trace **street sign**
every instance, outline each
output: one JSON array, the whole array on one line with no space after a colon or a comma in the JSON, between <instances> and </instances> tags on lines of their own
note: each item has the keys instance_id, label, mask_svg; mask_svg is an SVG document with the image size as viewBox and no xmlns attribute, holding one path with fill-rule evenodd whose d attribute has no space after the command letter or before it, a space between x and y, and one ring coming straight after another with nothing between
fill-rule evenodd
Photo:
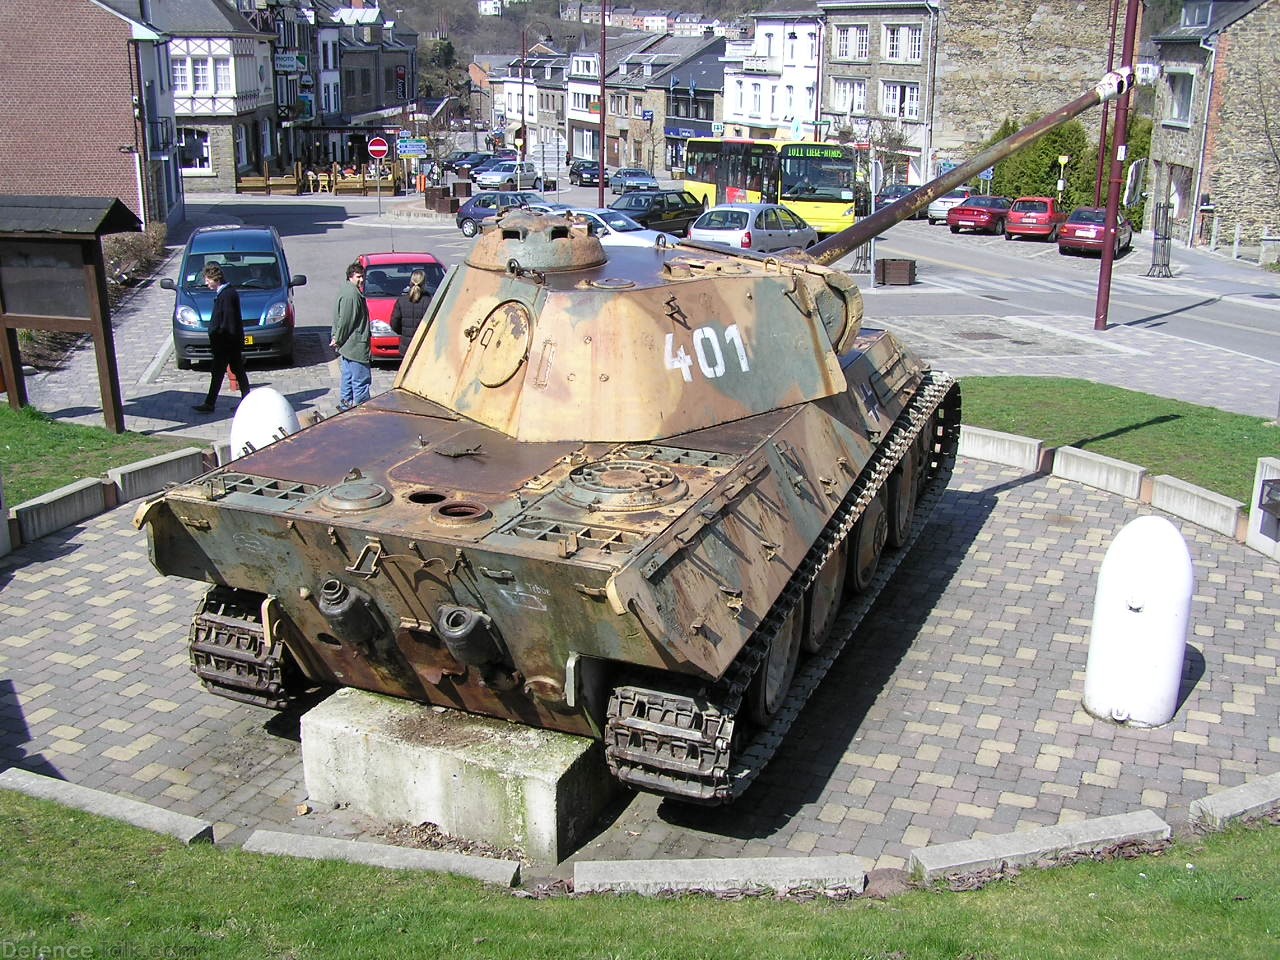
<instances>
[{"instance_id":1,"label":"street sign","mask_svg":"<svg viewBox=\"0 0 1280 960\"><path fill-rule=\"evenodd\" d=\"M652 122L654 118L654 112L651 110L642 110L641 120L648 122Z\"/></svg>"},{"instance_id":2,"label":"street sign","mask_svg":"<svg viewBox=\"0 0 1280 960\"><path fill-rule=\"evenodd\" d=\"M370 157L379 160L387 156L389 152L389 144L383 137L374 137L368 141L367 149Z\"/></svg>"},{"instance_id":3,"label":"street sign","mask_svg":"<svg viewBox=\"0 0 1280 960\"><path fill-rule=\"evenodd\" d=\"M989 167L979 173L977 177L981 180L986 181L993 179L994 172L994 168Z\"/></svg>"},{"instance_id":4,"label":"street sign","mask_svg":"<svg viewBox=\"0 0 1280 960\"><path fill-rule=\"evenodd\" d=\"M397 140L397 156L401 158L426 157L428 153L428 146L425 139L417 138L405 138Z\"/></svg>"}]
</instances>

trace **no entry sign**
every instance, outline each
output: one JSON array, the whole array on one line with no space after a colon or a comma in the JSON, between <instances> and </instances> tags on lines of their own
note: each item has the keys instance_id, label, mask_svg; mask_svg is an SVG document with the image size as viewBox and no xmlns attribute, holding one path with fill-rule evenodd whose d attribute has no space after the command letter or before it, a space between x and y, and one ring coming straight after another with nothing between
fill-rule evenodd
<instances>
[{"instance_id":1,"label":"no entry sign","mask_svg":"<svg viewBox=\"0 0 1280 960\"><path fill-rule=\"evenodd\" d=\"M368 141L368 153L371 158L380 160L387 156L389 149L389 144L383 137L375 137Z\"/></svg>"}]
</instances>

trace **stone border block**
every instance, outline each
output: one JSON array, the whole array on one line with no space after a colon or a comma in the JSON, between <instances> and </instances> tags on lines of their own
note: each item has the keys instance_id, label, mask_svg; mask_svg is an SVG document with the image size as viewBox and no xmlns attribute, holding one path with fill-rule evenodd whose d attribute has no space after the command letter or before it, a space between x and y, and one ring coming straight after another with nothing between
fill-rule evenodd
<instances>
[{"instance_id":1,"label":"stone border block","mask_svg":"<svg viewBox=\"0 0 1280 960\"><path fill-rule=\"evenodd\" d=\"M169 484L188 481L204 473L204 450L194 447L188 447L107 471L107 477L116 486L118 503L123 503L159 492Z\"/></svg>"},{"instance_id":2,"label":"stone border block","mask_svg":"<svg viewBox=\"0 0 1280 960\"><path fill-rule=\"evenodd\" d=\"M1227 497L1167 475L1161 475L1153 478L1151 500L1152 506L1238 541L1244 541L1244 523L1243 504Z\"/></svg>"},{"instance_id":3,"label":"stone border block","mask_svg":"<svg viewBox=\"0 0 1280 960\"><path fill-rule=\"evenodd\" d=\"M1154 841L1170 838L1170 826L1152 811L1142 810L1136 812L1092 819L992 837L936 845L912 850L909 870L914 877L930 880L948 875L998 867L1003 863L1024 865L1058 857L1064 853L1097 850L1128 840Z\"/></svg>"},{"instance_id":4,"label":"stone border block","mask_svg":"<svg viewBox=\"0 0 1280 960\"><path fill-rule=\"evenodd\" d=\"M101 478L87 478L64 486L18 505L11 510L11 515L16 518L22 543L30 543L44 536L104 512L108 509L107 486Z\"/></svg>"},{"instance_id":5,"label":"stone border block","mask_svg":"<svg viewBox=\"0 0 1280 960\"><path fill-rule=\"evenodd\" d=\"M1280 805L1280 772L1217 793L1194 801L1190 804L1189 819L1193 822L1201 823L1220 830L1231 820L1255 815Z\"/></svg>"},{"instance_id":6,"label":"stone border block","mask_svg":"<svg viewBox=\"0 0 1280 960\"><path fill-rule=\"evenodd\" d=\"M783 891L799 888L843 886L860 893L865 885L867 861L855 856L839 855L826 857L659 860L639 861L585 861L576 863L574 869L574 889L576 893L594 893L607 892L653 895L668 891L700 891L717 892L749 888L765 888Z\"/></svg>"},{"instance_id":7,"label":"stone border block","mask_svg":"<svg viewBox=\"0 0 1280 960\"><path fill-rule=\"evenodd\" d=\"M292 834L266 830L254 830L243 846L244 851L257 853L320 860L338 860L390 869L427 871L455 874L474 878L486 883L510 887L519 883L520 864L514 861L491 859L449 852L416 849L360 841Z\"/></svg>"},{"instance_id":8,"label":"stone border block","mask_svg":"<svg viewBox=\"0 0 1280 960\"><path fill-rule=\"evenodd\" d=\"M149 804L37 774L15 767L0 773L0 788L12 790L34 798L44 799L100 816L122 821L151 832L172 836L186 844L213 841L213 823L173 812Z\"/></svg>"},{"instance_id":9,"label":"stone border block","mask_svg":"<svg viewBox=\"0 0 1280 960\"><path fill-rule=\"evenodd\" d=\"M1063 447L1055 449L1052 467L1052 475L1081 483L1136 500L1141 500L1143 484L1148 471L1143 467L1073 447Z\"/></svg>"},{"instance_id":10,"label":"stone border block","mask_svg":"<svg viewBox=\"0 0 1280 960\"><path fill-rule=\"evenodd\" d=\"M13 550L13 540L10 523L8 521L9 515L4 494L3 477L0 474L0 557L7 555Z\"/></svg>"},{"instance_id":11,"label":"stone border block","mask_svg":"<svg viewBox=\"0 0 1280 960\"><path fill-rule=\"evenodd\" d=\"M970 426L961 425L957 455L1019 468L1031 473L1045 472L1048 465L1043 441Z\"/></svg>"}]
</instances>

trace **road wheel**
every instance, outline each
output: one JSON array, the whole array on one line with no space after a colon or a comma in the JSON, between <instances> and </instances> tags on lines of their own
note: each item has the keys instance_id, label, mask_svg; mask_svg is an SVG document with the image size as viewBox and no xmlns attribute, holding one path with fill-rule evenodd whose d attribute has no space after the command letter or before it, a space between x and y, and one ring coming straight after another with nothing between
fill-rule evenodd
<instances>
[{"instance_id":1,"label":"road wheel","mask_svg":"<svg viewBox=\"0 0 1280 960\"><path fill-rule=\"evenodd\" d=\"M1121 244L1118 236L1114 239L1113 250L1113 259L1118 259L1121 254Z\"/></svg>"},{"instance_id":2,"label":"road wheel","mask_svg":"<svg viewBox=\"0 0 1280 960\"><path fill-rule=\"evenodd\" d=\"M192 366L192 361L182 357L176 357L176 364L178 370L189 370Z\"/></svg>"},{"instance_id":3,"label":"road wheel","mask_svg":"<svg viewBox=\"0 0 1280 960\"><path fill-rule=\"evenodd\" d=\"M914 447L911 447L890 476L888 487L888 505L887 542L897 549L905 546L908 541L913 520L918 485L916 477L917 468Z\"/></svg>"},{"instance_id":4,"label":"road wheel","mask_svg":"<svg viewBox=\"0 0 1280 960\"><path fill-rule=\"evenodd\" d=\"M533 188L535 192L541 192L543 189L543 180L540 178L536 178L534 181Z\"/></svg>"},{"instance_id":5,"label":"road wheel","mask_svg":"<svg viewBox=\"0 0 1280 960\"><path fill-rule=\"evenodd\" d=\"M460 228L463 235L468 238L473 237L478 233L479 229L477 222L469 218L461 221Z\"/></svg>"},{"instance_id":6,"label":"road wheel","mask_svg":"<svg viewBox=\"0 0 1280 960\"><path fill-rule=\"evenodd\" d=\"M1005 233L1005 221L1002 219L996 222L994 228L993 232L998 235L999 234Z\"/></svg>"},{"instance_id":7,"label":"road wheel","mask_svg":"<svg viewBox=\"0 0 1280 960\"><path fill-rule=\"evenodd\" d=\"M1061 245L1060 244L1058 248L1060 255L1065 256L1069 255L1071 251L1067 248Z\"/></svg>"},{"instance_id":8,"label":"road wheel","mask_svg":"<svg viewBox=\"0 0 1280 960\"><path fill-rule=\"evenodd\" d=\"M769 649L749 688L748 695L748 705L751 719L758 725L763 726L769 723L783 703L794 676L800 649L803 603L796 604L771 641Z\"/></svg>"},{"instance_id":9,"label":"road wheel","mask_svg":"<svg viewBox=\"0 0 1280 960\"><path fill-rule=\"evenodd\" d=\"M1012 241L1015 236L1006 230L1004 233L1004 238L1008 241Z\"/></svg>"},{"instance_id":10,"label":"road wheel","mask_svg":"<svg viewBox=\"0 0 1280 960\"><path fill-rule=\"evenodd\" d=\"M871 586L888 533L888 525L883 488L867 506L850 535L850 551L847 586L855 592L864 592Z\"/></svg>"},{"instance_id":11,"label":"road wheel","mask_svg":"<svg viewBox=\"0 0 1280 960\"><path fill-rule=\"evenodd\" d=\"M1046 240L1050 243L1056 243L1058 236L1058 227L1055 225L1051 230Z\"/></svg>"},{"instance_id":12,"label":"road wheel","mask_svg":"<svg viewBox=\"0 0 1280 960\"><path fill-rule=\"evenodd\" d=\"M951 234L958 234L960 230L959 226L954 225L950 225L949 227Z\"/></svg>"},{"instance_id":13,"label":"road wheel","mask_svg":"<svg viewBox=\"0 0 1280 960\"><path fill-rule=\"evenodd\" d=\"M829 556L807 592L805 622L802 646L806 653L814 654L819 652L825 643L840 608L847 571L847 558L848 542L846 538Z\"/></svg>"},{"instance_id":14,"label":"road wheel","mask_svg":"<svg viewBox=\"0 0 1280 960\"><path fill-rule=\"evenodd\" d=\"M502 189L509 191L514 191L515 187L515 181L510 179L502 184Z\"/></svg>"}]
</instances>

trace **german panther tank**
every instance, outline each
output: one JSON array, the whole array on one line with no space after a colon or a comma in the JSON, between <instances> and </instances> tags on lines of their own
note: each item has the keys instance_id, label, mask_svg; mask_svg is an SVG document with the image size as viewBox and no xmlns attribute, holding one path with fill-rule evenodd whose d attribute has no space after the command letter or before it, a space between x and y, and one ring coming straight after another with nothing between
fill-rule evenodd
<instances>
[{"instance_id":1,"label":"german panther tank","mask_svg":"<svg viewBox=\"0 0 1280 960\"><path fill-rule=\"evenodd\" d=\"M762 257L691 243L609 250L573 219L511 210L485 231L441 286L390 391L166 492L141 506L135 522L149 530L152 561L161 572L212 583L190 629L191 666L210 690L235 699L282 709L310 687L344 685L599 739L615 777L640 789L706 803L730 802L752 782L921 527L948 480L960 423L959 386L882 330L863 329L859 289L830 263L993 161L992 150L806 253ZM1117 76L1066 109L1079 113L1124 82ZM1027 131L1048 130L1056 114Z\"/></svg>"}]
</instances>

